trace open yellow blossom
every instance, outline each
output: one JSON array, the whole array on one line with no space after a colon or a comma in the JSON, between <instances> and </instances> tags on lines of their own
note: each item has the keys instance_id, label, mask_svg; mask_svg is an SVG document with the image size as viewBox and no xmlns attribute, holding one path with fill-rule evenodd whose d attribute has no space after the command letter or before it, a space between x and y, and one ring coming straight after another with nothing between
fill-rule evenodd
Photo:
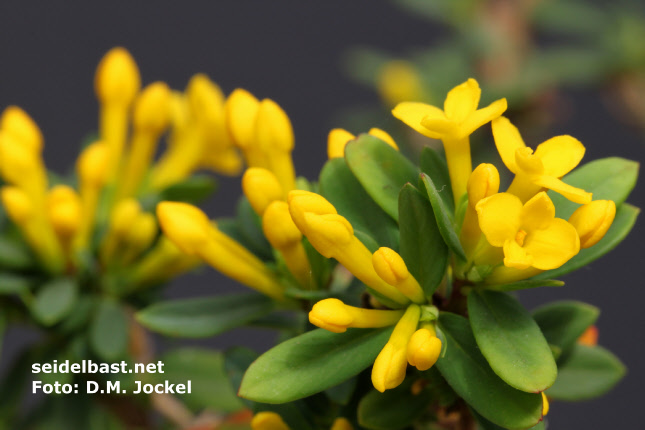
<instances>
[{"instance_id":1,"label":"open yellow blossom","mask_svg":"<svg viewBox=\"0 0 645 430\"><path fill-rule=\"evenodd\" d=\"M594 245L603 238L605 234L611 226L616 214L616 206L614 202L610 200L597 200L582 206L575 211L569 219L569 223L574 226L580 238L580 244L581 248L588 248Z\"/></svg>"},{"instance_id":2,"label":"open yellow blossom","mask_svg":"<svg viewBox=\"0 0 645 430\"><path fill-rule=\"evenodd\" d=\"M290 428L284 421L280 415L274 412L264 411L265 412L260 412L254 415L253 419L251 421L251 426L252 430L290 430Z\"/></svg>"},{"instance_id":3,"label":"open yellow blossom","mask_svg":"<svg viewBox=\"0 0 645 430\"><path fill-rule=\"evenodd\" d=\"M272 271L267 268L265 264L240 244L223 233L215 226L201 210L194 206L185 203L171 202L163 202L157 205L157 216L161 227L165 235L178 246L181 250L190 255L197 255L214 268L229 277L243 284L277 300L284 300L283 287Z\"/></svg>"},{"instance_id":4,"label":"open yellow blossom","mask_svg":"<svg viewBox=\"0 0 645 430\"><path fill-rule=\"evenodd\" d=\"M481 95L481 91L477 82L472 78L450 90L444 103L444 110L420 102L404 102L397 105L392 111L393 115L420 133L431 138L442 140L446 156L455 203L459 202L462 195L466 192L467 182L472 170L469 138L470 134L483 125L500 116L507 108L506 99L497 100L485 108L477 109Z\"/></svg>"},{"instance_id":5,"label":"open yellow blossom","mask_svg":"<svg viewBox=\"0 0 645 430\"><path fill-rule=\"evenodd\" d=\"M387 389L391 389L396 387L402 383L404 379L408 362L407 357L407 351L408 343L415 332L420 318L420 308L416 305L410 305L395 327L387 343L377 357L374 364L371 377L373 385L378 391L383 392Z\"/></svg>"},{"instance_id":6,"label":"open yellow blossom","mask_svg":"<svg viewBox=\"0 0 645 430\"><path fill-rule=\"evenodd\" d=\"M415 366L418 370L423 371L430 369L436 362L440 356L442 345L441 341L436 335L434 329L426 328L421 328L413 334L408 344L407 351L407 358L410 365Z\"/></svg>"},{"instance_id":7,"label":"open yellow blossom","mask_svg":"<svg viewBox=\"0 0 645 430\"><path fill-rule=\"evenodd\" d=\"M356 138L352 133L340 128L330 130L328 137L328 145L327 147L329 159L338 158L343 158L345 147L350 141ZM391 136L383 130L376 128L371 128L368 132L369 135L379 138L398 151L398 146Z\"/></svg>"},{"instance_id":8,"label":"open yellow blossom","mask_svg":"<svg viewBox=\"0 0 645 430\"><path fill-rule=\"evenodd\" d=\"M488 242L494 247L502 247L504 254L504 265L516 269L525 269L532 267L541 270L550 270L561 266L580 251L580 240L574 227L566 221L555 217L555 207L545 192L541 192L523 205L518 197L508 193L500 193L484 199L479 202L476 207L479 218L479 225Z\"/></svg>"},{"instance_id":9,"label":"open yellow blossom","mask_svg":"<svg viewBox=\"0 0 645 430\"><path fill-rule=\"evenodd\" d=\"M406 305L410 300L396 288L381 279L376 272L372 264L372 254L359 239L355 237L351 224L343 217L339 215L334 207L323 197L314 193L299 190L289 193L289 208L293 221L317 251L327 258L334 258L360 280L377 292L400 305Z\"/></svg>"},{"instance_id":10,"label":"open yellow blossom","mask_svg":"<svg viewBox=\"0 0 645 430\"><path fill-rule=\"evenodd\" d=\"M8 106L3 112L0 118L0 130L6 133L26 147L35 154L40 154L43 147L43 136L41 131L32 118L22 109L16 106Z\"/></svg>"},{"instance_id":11,"label":"open yellow blossom","mask_svg":"<svg viewBox=\"0 0 645 430\"><path fill-rule=\"evenodd\" d=\"M425 295L418 281L410 274L404 261L400 255L395 251L386 247L381 247L373 254L372 261L375 270L380 277L389 284L396 287L407 297L412 301L419 304L426 303Z\"/></svg>"},{"instance_id":12,"label":"open yellow blossom","mask_svg":"<svg viewBox=\"0 0 645 430\"><path fill-rule=\"evenodd\" d=\"M344 304L341 300L330 298L317 302L309 313L309 321L316 326L335 333L340 333L344 332L349 328L374 328L390 326L395 324L404 314L404 310L379 310L358 308Z\"/></svg>"},{"instance_id":13,"label":"open yellow blossom","mask_svg":"<svg viewBox=\"0 0 645 430\"><path fill-rule=\"evenodd\" d=\"M591 202L592 195L581 189L568 185L559 179L576 167L584 156L585 148L578 140L570 136L556 136L538 145L535 151L525 145L516 127L506 117L499 117L492 122L492 128L497 148L504 163L511 172L515 174L515 178L507 191L519 197L524 203L537 193L546 188L561 194L573 202L584 204Z\"/></svg>"}]
</instances>

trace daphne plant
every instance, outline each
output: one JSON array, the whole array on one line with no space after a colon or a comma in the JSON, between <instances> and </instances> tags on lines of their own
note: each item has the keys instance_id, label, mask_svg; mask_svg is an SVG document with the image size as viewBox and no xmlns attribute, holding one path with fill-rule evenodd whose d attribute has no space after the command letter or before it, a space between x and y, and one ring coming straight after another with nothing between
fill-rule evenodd
<instances>
[{"instance_id":1,"label":"daphne plant","mask_svg":"<svg viewBox=\"0 0 645 430\"><path fill-rule=\"evenodd\" d=\"M403 102L393 108L393 115L421 134L443 141L445 158L435 149L424 147L417 165L403 155L390 135L376 128L356 137L340 128L331 131L328 142L329 159L315 183L296 177L287 153L293 148L293 136L287 116L268 102L267 111L273 111L271 127L265 126L257 101L246 94L230 101L240 144L250 165L242 179L244 194L237 218L212 222L196 207L183 203L163 202L156 207L163 233L182 250L261 294L243 294L157 304L138 313L138 320L150 329L177 336L196 337L214 335L235 326L250 325L276 328L281 334L279 344L259 357L251 351L236 348L224 354L233 385L255 415L253 429L374 429L447 428L458 423L459 428L544 429L550 400L567 401L592 398L606 393L624 376L624 366L611 352L596 344L598 308L576 301L554 302L529 313L514 296L518 290L565 285L556 278L587 265L612 249L629 233L640 210L625 202L637 179L638 163L618 158L596 160L578 167L586 148L572 136L555 136L533 150L524 144L517 129L504 116L506 99L479 109L480 88L473 78L448 92L443 109L416 102ZM504 192L498 168L490 163L472 167L469 140L474 131L490 122L501 160L515 178Z\"/></svg>"}]
</instances>

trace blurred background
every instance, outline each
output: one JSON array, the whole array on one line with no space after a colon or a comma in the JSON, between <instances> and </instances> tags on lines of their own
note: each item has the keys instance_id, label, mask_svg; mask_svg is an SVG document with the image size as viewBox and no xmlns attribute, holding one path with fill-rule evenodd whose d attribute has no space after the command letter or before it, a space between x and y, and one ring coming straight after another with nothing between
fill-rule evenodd
<instances>
[{"instance_id":1,"label":"blurred background","mask_svg":"<svg viewBox=\"0 0 645 430\"><path fill-rule=\"evenodd\" d=\"M613 155L640 161L645 160L645 58L643 13L636 2L585 7L585 3L554 1L486 1L356 0L349 2L252 1L132 2L116 0L100 3L3 1L0 5L0 109L12 104L20 105L36 120L46 137L44 156L48 167L62 173L72 168L83 138L97 128L97 104L93 90L94 71L101 56L113 46L126 46L138 62L144 85L160 79L181 90L193 74L203 71L227 93L239 87L279 103L291 117L296 136L295 163L298 174L314 180L325 161L327 134L332 127L345 126L354 134L376 126L401 137L404 130L388 112L388 106L412 91L422 101L441 104L448 89L472 76L481 82L486 100L505 95L528 145L533 146L557 134L572 134L588 148L584 162ZM638 267L643 264L645 228L641 219L630 235L612 254L565 278L566 287L522 292L521 300L530 308L559 299L581 300L602 308L599 343L613 351L628 366L629 374L610 394L599 400L577 404L553 403L549 417L552 429L637 428L643 425L640 411L645 371L642 366L645 291ZM167 297L195 297L244 288L205 267L199 273L182 277L166 291ZM220 178L218 193L203 206L211 217L232 215L240 192L239 178ZM222 348L242 343L262 351L273 345L271 333L244 329L203 342L184 342ZM0 376L23 345L38 340L38 333L16 327L6 333L0 356ZM495 157L488 127L484 127L479 145L482 160ZM628 201L642 208L645 204L642 180ZM158 349L173 347L173 340L158 339Z\"/></svg>"}]
</instances>

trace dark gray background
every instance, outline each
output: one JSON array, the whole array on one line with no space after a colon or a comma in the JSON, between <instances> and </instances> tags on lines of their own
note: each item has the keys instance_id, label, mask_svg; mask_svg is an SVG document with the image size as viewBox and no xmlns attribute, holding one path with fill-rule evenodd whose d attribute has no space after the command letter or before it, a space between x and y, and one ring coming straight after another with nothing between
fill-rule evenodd
<instances>
[{"instance_id":1,"label":"dark gray background","mask_svg":"<svg viewBox=\"0 0 645 430\"><path fill-rule=\"evenodd\" d=\"M183 88L192 73L205 72L228 92L242 86L258 96L273 98L288 112L294 125L297 142L294 157L298 173L313 179L326 159L326 134L333 125L332 115L348 105L378 103L376 95L345 80L338 66L344 49L359 44L381 47L393 52L434 42L442 29L403 13L385 0L337 1L195 1L189 2L109 1L103 3L74 1L58 2L3 1L0 5L0 109L10 104L19 104L36 119L46 138L45 158L49 167L62 172L72 166L82 137L97 126L97 106L93 93L93 75L97 62L108 49L118 44L129 48L139 64L144 84L163 79L175 88ZM642 428L643 342L643 282L639 274L643 261L644 224L640 221L631 235L615 252L566 279L567 285L560 289L545 289L523 293L522 300L530 307L557 299L579 299L601 307L603 311L599 321L600 343L615 352L629 368L629 375L613 392L599 400L577 404L553 403L549 417L552 429ZM552 134L567 133L579 138L587 147L586 160L615 155L637 160L645 159L645 138L615 122L607 113L596 92L567 93L572 111L568 121L554 129ZM207 295L242 288L208 269L201 274L188 276L175 283L168 292L171 296ZM211 216L231 215L239 190L239 179L222 180L220 193L205 206ZM265 332L242 330L214 339L207 344L223 347L243 342L262 350L271 345L272 338ZM25 343L37 335L13 329L4 341L2 365ZM643 208L643 187L640 183L629 201ZM379 126L387 130L395 127L395 119Z\"/></svg>"}]
</instances>

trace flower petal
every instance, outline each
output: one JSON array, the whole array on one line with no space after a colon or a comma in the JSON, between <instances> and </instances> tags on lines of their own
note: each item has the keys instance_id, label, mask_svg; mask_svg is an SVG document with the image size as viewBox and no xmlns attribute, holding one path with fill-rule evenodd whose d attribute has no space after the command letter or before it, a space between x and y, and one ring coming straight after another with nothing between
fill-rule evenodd
<instances>
[{"instance_id":1,"label":"flower petal","mask_svg":"<svg viewBox=\"0 0 645 430\"><path fill-rule=\"evenodd\" d=\"M562 195L571 201L581 204L589 204L592 200L592 193L587 192L582 189L574 187L565 183L556 177L543 175L543 176L536 178L535 183L541 186L554 191Z\"/></svg>"},{"instance_id":2,"label":"flower petal","mask_svg":"<svg viewBox=\"0 0 645 430\"><path fill-rule=\"evenodd\" d=\"M461 124L460 133L460 137L465 137L473 133L477 129L483 125L497 118L505 112L507 108L507 103L506 99L501 99L492 103L488 106L480 109L474 112Z\"/></svg>"},{"instance_id":3,"label":"flower petal","mask_svg":"<svg viewBox=\"0 0 645 430\"><path fill-rule=\"evenodd\" d=\"M514 239L509 239L505 241L503 248L504 252L504 266L522 270L532 267L533 259L531 255L527 254L526 250L519 245Z\"/></svg>"},{"instance_id":4,"label":"flower petal","mask_svg":"<svg viewBox=\"0 0 645 430\"><path fill-rule=\"evenodd\" d=\"M548 196L546 192L542 191L537 194L526 203L522 209L521 214L521 228L529 232L547 228L551 223L555 216L555 207L551 200Z\"/></svg>"},{"instance_id":5,"label":"flower petal","mask_svg":"<svg viewBox=\"0 0 645 430\"><path fill-rule=\"evenodd\" d=\"M556 217L547 229L539 230L530 233L526 238L524 245L526 252L533 257L533 267L543 270L549 270L557 268L561 266L578 253L580 249L580 243L578 235L574 227L566 221Z\"/></svg>"},{"instance_id":6,"label":"flower petal","mask_svg":"<svg viewBox=\"0 0 645 430\"><path fill-rule=\"evenodd\" d=\"M565 175L578 165L582 159L585 153L585 148L581 142L570 136L565 135L554 137L540 144L534 154L542 160L546 174L552 176L559 178Z\"/></svg>"},{"instance_id":7,"label":"flower petal","mask_svg":"<svg viewBox=\"0 0 645 430\"><path fill-rule=\"evenodd\" d=\"M516 164L516 154L517 150L526 147L518 130L506 117L500 117L492 121L492 130L496 146L503 162L511 172L516 173L518 172L518 168Z\"/></svg>"},{"instance_id":8,"label":"flower petal","mask_svg":"<svg viewBox=\"0 0 645 430\"><path fill-rule=\"evenodd\" d=\"M427 129L421 125L421 121L426 117L445 117L445 116L442 110L436 107L424 103L416 102L401 102L392 111L393 115L418 132L430 138L438 139L442 136Z\"/></svg>"},{"instance_id":9,"label":"flower petal","mask_svg":"<svg viewBox=\"0 0 645 430\"><path fill-rule=\"evenodd\" d=\"M421 124L425 129L434 134L442 138L456 136L458 128L457 124L444 116L441 117L427 116L422 119Z\"/></svg>"},{"instance_id":10,"label":"flower petal","mask_svg":"<svg viewBox=\"0 0 645 430\"><path fill-rule=\"evenodd\" d=\"M444 103L444 111L446 116L451 120L459 124L475 112L479 103L481 95L481 90L476 80L471 78L449 91Z\"/></svg>"},{"instance_id":11,"label":"flower petal","mask_svg":"<svg viewBox=\"0 0 645 430\"><path fill-rule=\"evenodd\" d=\"M520 227L520 216L522 209L522 204L519 198L513 195L506 193L499 193L484 199L479 202L476 206L480 228L491 245L498 247L502 247L507 239L514 239Z\"/></svg>"}]
</instances>

